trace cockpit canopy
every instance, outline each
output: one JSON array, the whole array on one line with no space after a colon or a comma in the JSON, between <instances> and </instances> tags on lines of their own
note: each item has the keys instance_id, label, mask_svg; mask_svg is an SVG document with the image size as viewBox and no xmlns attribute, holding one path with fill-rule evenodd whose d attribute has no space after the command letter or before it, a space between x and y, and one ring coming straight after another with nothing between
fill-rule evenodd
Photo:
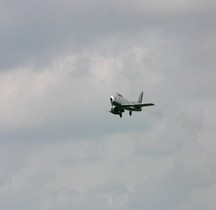
<instances>
[{"instance_id":1,"label":"cockpit canopy","mask_svg":"<svg viewBox=\"0 0 216 210\"><path fill-rule=\"evenodd\" d=\"M116 92L115 96L122 97L123 97L121 94L117 93Z\"/></svg>"}]
</instances>

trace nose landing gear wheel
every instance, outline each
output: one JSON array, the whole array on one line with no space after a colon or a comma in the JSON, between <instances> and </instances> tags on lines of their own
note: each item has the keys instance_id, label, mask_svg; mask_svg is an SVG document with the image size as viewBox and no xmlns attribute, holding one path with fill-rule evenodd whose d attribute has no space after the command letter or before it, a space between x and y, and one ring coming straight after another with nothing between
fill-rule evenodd
<instances>
[{"instance_id":1,"label":"nose landing gear wheel","mask_svg":"<svg viewBox=\"0 0 216 210\"><path fill-rule=\"evenodd\" d=\"M129 115L131 116L132 115L132 111L129 111Z\"/></svg>"}]
</instances>

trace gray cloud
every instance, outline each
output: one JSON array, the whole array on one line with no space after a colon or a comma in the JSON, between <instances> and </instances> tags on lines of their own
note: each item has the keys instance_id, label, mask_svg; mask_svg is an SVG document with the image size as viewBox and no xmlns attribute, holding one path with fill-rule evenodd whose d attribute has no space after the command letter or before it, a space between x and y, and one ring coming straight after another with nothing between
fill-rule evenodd
<instances>
[{"instance_id":1,"label":"gray cloud","mask_svg":"<svg viewBox=\"0 0 216 210\"><path fill-rule=\"evenodd\" d=\"M153 3L149 1L100 2L96 0L90 1L45 1L30 2L22 0L17 3L2 0L0 10L0 55L1 59L0 88L0 205L2 209L88 209L173 209L177 210L200 209L204 206L215 210L215 200L212 196L215 192L215 92L215 59L214 55L215 45L215 2L171 1ZM144 109L142 113L134 113L131 118L126 112L122 119L109 113L109 96L117 91L136 101L140 90L144 90L144 101L156 103L155 107Z\"/></svg>"},{"instance_id":2,"label":"gray cloud","mask_svg":"<svg viewBox=\"0 0 216 210\"><path fill-rule=\"evenodd\" d=\"M131 2L127 1L123 3L111 1L103 2L95 0L90 3L86 1L74 1L70 2L66 1L45 1L26 1L24 0L16 4L5 1L2 4L4 11L3 21L0 22L1 34L0 40L1 48L0 54L1 58L1 69L4 70L28 62L32 62L37 66L43 66L49 64L50 60L56 56L70 52L79 50L93 45L106 37L119 37L120 39L130 37L148 28L155 28L178 31L178 33L184 29L186 24L189 28L196 23L198 28L200 24L212 22L213 17L210 15L206 17L206 11L209 12L208 4L200 2L195 3L189 2L180 3L167 0L168 7L163 3L153 4L149 1L142 2L138 1Z\"/></svg>"}]
</instances>

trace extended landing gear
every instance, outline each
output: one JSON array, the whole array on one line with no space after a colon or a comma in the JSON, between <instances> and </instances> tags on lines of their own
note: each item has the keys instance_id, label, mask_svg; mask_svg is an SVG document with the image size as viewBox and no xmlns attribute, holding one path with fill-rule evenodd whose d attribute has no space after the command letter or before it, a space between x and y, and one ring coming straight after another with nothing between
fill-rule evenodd
<instances>
[{"instance_id":1,"label":"extended landing gear","mask_svg":"<svg viewBox=\"0 0 216 210\"><path fill-rule=\"evenodd\" d=\"M132 111L129 111L129 115L131 116L132 115Z\"/></svg>"},{"instance_id":2,"label":"extended landing gear","mask_svg":"<svg viewBox=\"0 0 216 210\"><path fill-rule=\"evenodd\" d=\"M122 113L119 114L120 118L122 118Z\"/></svg>"}]
</instances>

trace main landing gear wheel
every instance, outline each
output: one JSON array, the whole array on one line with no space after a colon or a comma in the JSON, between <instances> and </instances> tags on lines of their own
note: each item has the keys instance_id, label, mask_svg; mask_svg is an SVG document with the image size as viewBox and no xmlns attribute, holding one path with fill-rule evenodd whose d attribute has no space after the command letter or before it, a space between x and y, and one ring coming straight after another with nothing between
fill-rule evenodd
<instances>
[{"instance_id":1,"label":"main landing gear wheel","mask_svg":"<svg viewBox=\"0 0 216 210\"><path fill-rule=\"evenodd\" d=\"M132 115L132 111L129 111L129 115L131 116Z\"/></svg>"},{"instance_id":2,"label":"main landing gear wheel","mask_svg":"<svg viewBox=\"0 0 216 210\"><path fill-rule=\"evenodd\" d=\"M122 118L122 113L119 114L120 118Z\"/></svg>"}]
</instances>

